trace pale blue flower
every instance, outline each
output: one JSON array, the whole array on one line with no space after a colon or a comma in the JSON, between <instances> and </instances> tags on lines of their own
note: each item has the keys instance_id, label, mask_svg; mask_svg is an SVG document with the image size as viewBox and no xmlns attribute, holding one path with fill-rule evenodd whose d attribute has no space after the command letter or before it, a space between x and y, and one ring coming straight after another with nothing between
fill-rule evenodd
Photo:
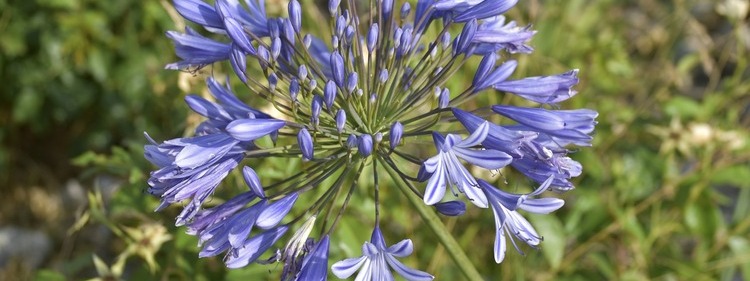
<instances>
[{"instance_id":1,"label":"pale blue flower","mask_svg":"<svg viewBox=\"0 0 750 281\"><path fill-rule=\"evenodd\" d=\"M392 270L405 279L411 281L425 281L434 280L433 276L425 272L407 267L395 258L402 258L410 255L413 250L413 245L411 239L406 239L387 248L379 227L376 227L373 232L372 237L370 242L365 242L362 248L362 256L357 258L350 258L334 263L332 267L332 271L339 279L347 279L357 271L360 271L355 280L362 281L381 281L394 280Z\"/></svg>"}]
</instances>

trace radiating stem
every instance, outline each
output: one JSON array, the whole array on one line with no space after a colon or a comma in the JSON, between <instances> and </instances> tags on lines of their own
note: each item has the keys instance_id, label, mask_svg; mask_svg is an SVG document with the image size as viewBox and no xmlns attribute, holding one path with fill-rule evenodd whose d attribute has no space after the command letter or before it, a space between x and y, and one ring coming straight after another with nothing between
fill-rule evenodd
<instances>
[{"instance_id":1,"label":"radiating stem","mask_svg":"<svg viewBox=\"0 0 750 281\"><path fill-rule=\"evenodd\" d=\"M447 230L440 219L430 207L424 204L424 202L407 187L408 182L401 179L393 169L386 165L383 166L394 181L395 184L401 191L420 215L429 228L433 231L440 242L444 247L455 263L463 273L467 280L476 281L484 280L481 276L459 244Z\"/></svg>"}]
</instances>

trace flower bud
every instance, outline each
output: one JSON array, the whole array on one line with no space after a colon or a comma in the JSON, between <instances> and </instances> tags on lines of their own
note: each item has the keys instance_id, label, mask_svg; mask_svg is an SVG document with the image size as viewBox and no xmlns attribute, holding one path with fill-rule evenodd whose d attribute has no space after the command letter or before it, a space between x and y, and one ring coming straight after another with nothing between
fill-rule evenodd
<instances>
[{"instance_id":1,"label":"flower bud","mask_svg":"<svg viewBox=\"0 0 750 281\"><path fill-rule=\"evenodd\" d=\"M246 184L257 197L261 198L265 198L264 191L257 174L251 167L245 166L243 169L243 178Z\"/></svg>"},{"instance_id":2,"label":"flower bud","mask_svg":"<svg viewBox=\"0 0 750 281\"><path fill-rule=\"evenodd\" d=\"M289 18L296 33L300 32L301 24L302 13L300 4L297 0L293 0L289 2L288 8Z\"/></svg>"},{"instance_id":3,"label":"flower bud","mask_svg":"<svg viewBox=\"0 0 750 281\"><path fill-rule=\"evenodd\" d=\"M337 94L337 89L336 85L333 81L329 80L326 84L324 88L324 97L323 97L327 110L331 110L335 99Z\"/></svg>"},{"instance_id":4,"label":"flower bud","mask_svg":"<svg viewBox=\"0 0 750 281\"><path fill-rule=\"evenodd\" d=\"M313 159L314 152L312 138L310 134L306 128L302 128L299 132L297 138L299 147L301 151L304 160L309 160Z\"/></svg>"},{"instance_id":5,"label":"flower bud","mask_svg":"<svg viewBox=\"0 0 750 281\"><path fill-rule=\"evenodd\" d=\"M340 109L339 109L336 115L336 126L339 133L341 133L343 130L345 126L346 120L346 114L344 110Z\"/></svg>"},{"instance_id":6,"label":"flower bud","mask_svg":"<svg viewBox=\"0 0 750 281\"><path fill-rule=\"evenodd\" d=\"M434 206L438 212L444 215L449 216L459 216L463 214L466 210L465 204L461 201L449 201L447 202L436 203Z\"/></svg>"},{"instance_id":7,"label":"flower bud","mask_svg":"<svg viewBox=\"0 0 750 281\"><path fill-rule=\"evenodd\" d=\"M331 17L335 17L337 11L339 7L341 0L329 0L328 7L329 12L331 16Z\"/></svg>"},{"instance_id":8,"label":"flower bud","mask_svg":"<svg viewBox=\"0 0 750 281\"><path fill-rule=\"evenodd\" d=\"M291 97L292 101L297 101L297 97L300 91L300 87L299 82L297 79L291 79L289 89L290 99Z\"/></svg>"},{"instance_id":9,"label":"flower bud","mask_svg":"<svg viewBox=\"0 0 750 281\"><path fill-rule=\"evenodd\" d=\"M351 72L353 73L350 73L347 79L347 83L346 88L349 93L353 92L353 91L357 85L358 81L358 74L355 72Z\"/></svg>"},{"instance_id":10,"label":"flower bud","mask_svg":"<svg viewBox=\"0 0 750 281\"><path fill-rule=\"evenodd\" d=\"M373 140L371 135L367 134L363 134L358 137L358 148L359 154L365 157L367 157L372 154L373 144Z\"/></svg>"},{"instance_id":11,"label":"flower bud","mask_svg":"<svg viewBox=\"0 0 750 281\"><path fill-rule=\"evenodd\" d=\"M389 134L389 140L391 149L395 149L395 148L401 141L401 140L403 133L403 125L399 122L397 121L391 126Z\"/></svg>"},{"instance_id":12,"label":"flower bud","mask_svg":"<svg viewBox=\"0 0 750 281\"><path fill-rule=\"evenodd\" d=\"M367 35L367 45L369 52L373 52L376 46L378 40L379 32L379 28L377 23L373 23L370 27L369 31Z\"/></svg>"}]
</instances>

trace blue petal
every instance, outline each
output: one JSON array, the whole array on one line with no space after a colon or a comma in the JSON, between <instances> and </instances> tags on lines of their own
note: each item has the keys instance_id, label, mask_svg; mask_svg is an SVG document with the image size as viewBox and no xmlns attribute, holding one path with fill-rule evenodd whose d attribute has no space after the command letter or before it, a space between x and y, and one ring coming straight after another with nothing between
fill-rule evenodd
<instances>
[{"instance_id":1,"label":"blue petal","mask_svg":"<svg viewBox=\"0 0 750 281\"><path fill-rule=\"evenodd\" d=\"M389 247L388 246L387 252L392 255L398 257L405 257L410 255L413 251L413 244L411 240L409 239L405 239L393 245Z\"/></svg>"},{"instance_id":2,"label":"blue petal","mask_svg":"<svg viewBox=\"0 0 750 281\"><path fill-rule=\"evenodd\" d=\"M386 255L386 261L398 274L404 278L409 281L429 281L434 279L434 276L422 271L410 268L406 266L392 256L390 255Z\"/></svg>"},{"instance_id":3,"label":"blue petal","mask_svg":"<svg viewBox=\"0 0 750 281\"><path fill-rule=\"evenodd\" d=\"M298 193L293 193L286 196L281 199L274 202L267 206L259 215L257 219L256 224L259 228L264 229L269 229L277 225L289 212L298 198Z\"/></svg>"},{"instance_id":4,"label":"blue petal","mask_svg":"<svg viewBox=\"0 0 750 281\"><path fill-rule=\"evenodd\" d=\"M180 167L185 168L194 168L212 160L214 160L222 157L238 142L225 134L213 134L204 136L196 137L190 139L191 143L184 147L175 157L175 164Z\"/></svg>"},{"instance_id":5,"label":"blue petal","mask_svg":"<svg viewBox=\"0 0 750 281\"><path fill-rule=\"evenodd\" d=\"M241 101L232 93L230 89L224 87L212 77L209 77L206 82L210 93L218 102L224 106L226 110L234 114L236 118L244 118L248 117L248 113L252 113L257 118L268 118L269 116L261 112L250 107Z\"/></svg>"},{"instance_id":6,"label":"blue petal","mask_svg":"<svg viewBox=\"0 0 750 281\"><path fill-rule=\"evenodd\" d=\"M258 177L255 171L251 167L245 166L243 169L243 178L246 184L251 190L254 194L260 198L265 198L264 190Z\"/></svg>"},{"instance_id":7,"label":"blue petal","mask_svg":"<svg viewBox=\"0 0 750 281\"><path fill-rule=\"evenodd\" d=\"M486 0L468 9L454 18L458 22L464 22L473 19L482 19L499 15L505 12L514 6L515 6L518 0Z\"/></svg>"},{"instance_id":8,"label":"blue petal","mask_svg":"<svg viewBox=\"0 0 750 281\"><path fill-rule=\"evenodd\" d=\"M380 229L377 225L373 231L371 235L371 243L375 245L379 250L385 250L386 246L384 238Z\"/></svg>"},{"instance_id":9,"label":"blue petal","mask_svg":"<svg viewBox=\"0 0 750 281\"><path fill-rule=\"evenodd\" d=\"M477 69L474 76L472 83L475 86L479 84L481 80L482 80L488 75L490 71L495 65L497 59L497 55L495 53L491 53L485 56L484 56ZM478 89L474 91L481 90Z\"/></svg>"},{"instance_id":10,"label":"blue petal","mask_svg":"<svg viewBox=\"0 0 750 281\"><path fill-rule=\"evenodd\" d=\"M517 61L513 60L508 60L502 64L490 73L485 78L480 81L476 87L476 91L482 90L486 88L501 82L507 79L514 72L517 65Z\"/></svg>"},{"instance_id":11,"label":"blue petal","mask_svg":"<svg viewBox=\"0 0 750 281\"><path fill-rule=\"evenodd\" d=\"M244 31L242 26L236 19L232 18L225 18L224 23L226 27L227 34L239 48L243 51L248 54L255 55L257 52L253 46L249 37Z\"/></svg>"},{"instance_id":12,"label":"blue petal","mask_svg":"<svg viewBox=\"0 0 750 281\"><path fill-rule=\"evenodd\" d=\"M238 119L227 125L226 130L231 136L238 140L245 141L251 141L267 135L280 129L285 125L285 121L274 119Z\"/></svg>"},{"instance_id":13,"label":"blue petal","mask_svg":"<svg viewBox=\"0 0 750 281\"><path fill-rule=\"evenodd\" d=\"M538 199L530 199L524 200L522 204L520 204L519 208L532 213L543 214L547 214L557 210L564 205L564 200L556 198L540 198Z\"/></svg>"},{"instance_id":14,"label":"blue petal","mask_svg":"<svg viewBox=\"0 0 750 281\"><path fill-rule=\"evenodd\" d=\"M250 207L234 215L232 219L227 237L230 244L233 248L240 248L247 238L256 222L259 212L266 206L266 201L264 199Z\"/></svg>"},{"instance_id":15,"label":"blue petal","mask_svg":"<svg viewBox=\"0 0 750 281\"><path fill-rule=\"evenodd\" d=\"M519 133L494 124L490 124L490 129L485 139L482 143L483 147L502 151L514 156L521 156L519 149L520 145L520 140L525 137ZM454 115L469 132L474 132L485 120L468 112L457 109L452 109Z\"/></svg>"},{"instance_id":16,"label":"blue petal","mask_svg":"<svg viewBox=\"0 0 750 281\"><path fill-rule=\"evenodd\" d=\"M497 264L501 263L504 259L507 245L506 244L505 232L502 224L498 222L497 215L496 218L496 235L494 243L494 258Z\"/></svg>"},{"instance_id":17,"label":"blue petal","mask_svg":"<svg viewBox=\"0 0 750 281\"><path fill-rule=\"evenodd\" d=\"M331 268L334 275L341 279L345 279L348 278L356 272L365 262L367 260L365 256L361 256L361 257L342 260L333 264Z\"/></svg>"},{"instance_id":18,"label":"blue petal","mask_svg":"<svg viewBox=\"0 0 750 281\"><path fill-rule=\"evenodd\" d=\"M223 29L223 25L220 17L213 7L200 0L174 0L174 6L178 13L187 19L200 25L214 28Z\"/></svg>"},{"instance_id":19,"label":"blue petal","mask_svg":"<svg viewBox=\"0 0 750 281\"><path fill-rule=\"evenodd\" d=\"M230 59L231 66L238 77L243 83L247 83L246 62L246 57L245 52L240 49L237 44L233 43L233 46Z\"/></svg>"},{"instance_id":20,"label":"blue petal","mask_svg":"<svg viewBox=\"0 0 750 281\"><path fill-rule=\"evenodd\" d=\"M511 163L513 159L510 155L500 151L490 149L486 150L474 150L456 147L454 147L453 152L460 158L472 164L473 165L492 170L504 167Z\"/></svg>"},{"instance_id":21,"label":"blue petal","mask_svg":"<svg viewBox=\"0 0 750 281\"><path fill-rule=\"evenodd\" d=\"M232 120L228 113L220 106L203 98L196 95L188 95L184 98L189 107L195 112L207 118L219 120L228 122Z\"/></svg>"},{"instance_id":22,"label":"blue petal","mask_svg":"<svg viewBox=\"0 0 750 281\"><path fill-rule=\"evenodd\" d=\"M511 106L497 105L492 106L492 110L497 113L524 125L534 128L551 131L565 129L565 121L552 112L544 109L536 108L528 108Z\"/></svg>"},{"instance_id":23,"label":"blue petal","mask_svg":"<svg viewBox=\"0 0 750 281\"><path fill-rule=\"evenodd\" d=\"M442 214L448 216L459 216L463 214L466 210L466 205L461 201L450 201L438 203L434 205L437 211Z\"/></svg>"},{"instance_id":24,"label":"blue petal","mask_svg":"<svg viewBox=\"0 0 750 281\"><path fill-rule=\"evenodd\" d=\"M246 266L258 258L275 243L279 240L288 229L288 226L281 226L262 233L247 240L241 248L237 250L237 255L229 255L226 261L226 266L229 268L240 268Z\"/></svg>"},{"instance_id":25,"label":"blue petal","mask_svg":"<svg viewBox=\"0 0 750 281\"><path fill-rule=\"evenodd\" d=\"M462 141L455 145L458 147L467 148L481 144L485 139L489 131L489 122L485 121L468 137Z\"/></svg>"},{"instance_id":26,"label":"blue petal","mask_svg":"<svg viewBox=\"0 0 750 281\"><path fill-rule=\"evenodd\" d=\"M327 276L327 270L329 246L329 239L327 234L318 243L316 247L304 260L299 274L295 280L316 281L326 280Z\"/></svg>"},{"instance_id":27,"label":"blue petal","mask_svg":"<svg viewBox=\"0 0 750 281\"><path fill-rule=\"evenodd\" d=\"M445 164L438 160L437 165L435 171L430 178L425 189L424 200L426 205L433 205L441 201L445 194L446 178L445 171L443 167Z\"/></svg>"}]
</instances>

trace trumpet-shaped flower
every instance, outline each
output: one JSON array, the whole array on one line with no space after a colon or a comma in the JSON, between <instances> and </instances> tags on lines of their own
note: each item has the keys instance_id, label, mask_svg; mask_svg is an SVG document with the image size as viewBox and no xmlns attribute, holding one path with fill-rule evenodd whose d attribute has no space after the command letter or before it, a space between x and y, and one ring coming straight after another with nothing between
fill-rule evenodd
<instances>
[{"instance_id":1,"label":"trumpet-shaped flower","mask_svg":"<svg viewBox=\"0 0 750 281\"><path fill-rule=\"evenodd\" d=\"M506 250L506 236L509 237L513 245L519 253L522 253L514 239L518 239L531 246L537 246L543 239L528 221L516 211L519 209L538 214L547 214L556 210L564 205L564 201L557 198L531 198L545 192L552 182L552 177L550 177L538 188L534 192L522 195L507 193L497 189L485 181L479 179L479 186L488 198L495 217L496 231L496 235L494 249L494 257L496 262L499 263L504 259Z\"/></svg>"},{"instance_id":2,"label":"trumpet-shaped flower","mask_svg":"<svg viewBox=\"0 0 750 281\"><path fill-rule=\"evenodd\" d=\"M407 267L395 258L402 258L410 255L413 250L413 245L411 239L406 239L389 247L386 246L384 239L379 227L375 227L370 242L365 242L362 248L362 256L355 258L351 258L340 261L333 264L332 269L333 273L339 278L344 279L348 278L357 271L360 271L355 280L368 281L377 281L394 280L392 270L405 279L411 281L423 281L434 280L433 276L425 272Z\"/></svg>"},{"instance_id":3,"label":"trumpet-shaped flower","mask_svg":"<svg viewBox=\"0 0 750 281\"><path fill-rule=\"evenodd\" d=\"M476 150L471 148L480 144L485 140L489 131L489 123L485 122L466 139L461 139L460 136L449 134L444 139L441 135L433 133L433 139L439 154L425 161L425 171L432 174L429 180L425 191L424 202L429 205L433 205L441 201L445 193L446 186L455 187L459 192L464 193L476 205L482 208L487 208L487 200L483 193L478 189L476 180L458 160L460 158L474 165L487 169L499 169L509 164L513 160L511 156L503 152L495 150Z\"/></svg>"}]
</instances>

